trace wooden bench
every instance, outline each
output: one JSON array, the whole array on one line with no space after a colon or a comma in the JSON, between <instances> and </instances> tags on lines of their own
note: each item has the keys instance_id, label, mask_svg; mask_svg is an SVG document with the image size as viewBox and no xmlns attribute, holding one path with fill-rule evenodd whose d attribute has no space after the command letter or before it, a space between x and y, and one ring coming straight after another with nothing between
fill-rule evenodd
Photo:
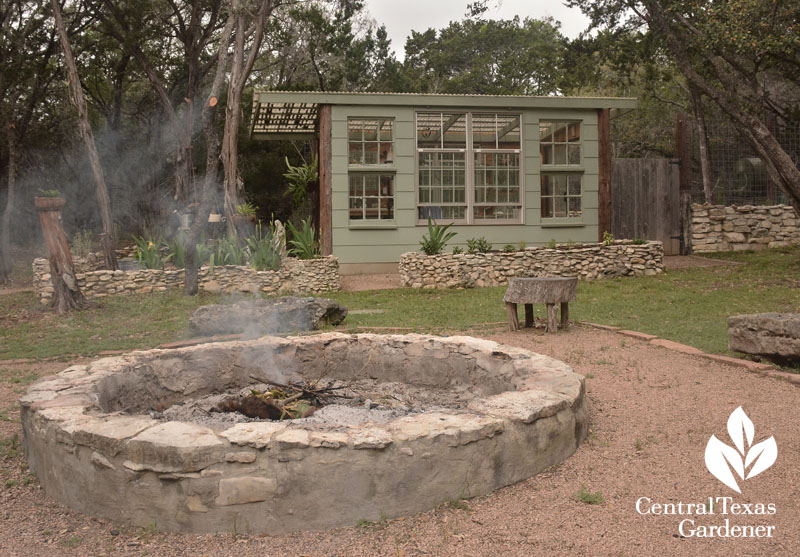
<instances>
[{"instance_id":1,"label":"wooden bench","mask_svg":"<svg viewBox=\"0 0 800 557\"><path fill-rule=\"evenodd\" d=\"M556 303L560 303L561 309L561 329L567 329L569 312L568 303L576 298L577 278L551 277L540 277L536 278L514 278L510 280L508 288L504 298L506 305L509 330L514 331L520 328L517 312L517 303L525 304L525 327L534 327L534 320L533 303L546 303L547 311L547 321L546 332L556 332L558 328Z\"/></svg>"}]
</instances>

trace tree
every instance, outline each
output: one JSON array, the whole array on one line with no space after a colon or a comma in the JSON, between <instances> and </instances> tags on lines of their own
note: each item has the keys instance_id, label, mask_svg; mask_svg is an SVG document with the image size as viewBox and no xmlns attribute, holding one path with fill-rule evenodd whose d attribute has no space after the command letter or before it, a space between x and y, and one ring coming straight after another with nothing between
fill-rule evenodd
<instances>
[{"instance_id":1,"label":"tree","mask_svg":"<svg viewBox=\"0 0 800 557\"><path fill-rule=\"evenodd\" d=\"M800 215L800 170L767 123L772 116L784 125L796 124L800 117L797 108L800 97L800 51L797 46L800 29L800 3L777 0L741 0L688 2L684 0L570 0L570 5L580 7L591 19L595 27L630 30L645 25L671 55L690 87L713 103L735 124L764 163L770 179L782 189L795 209Z\"/></svg>"},{"instance_id":2,"label":"tree","mask_svg":"<svg viewBox=\"0 0 800 557\"><path fill-rule=\"evenodd\" d=\"M406 43L406 58L402 70L405 77L407 91L438 93L510 94L547 95L557 92L559 77L564 70L562 63L567 41L559 32L559 23L550 18L540 19L515 19L498 21L475 19L453 22L447 27L438 31L431 29L421 32L413 31Z\"/></svg>"},{"instance_id":3,"label":"tree","mask_svg":"<svg viewBox=\"0 0 800 557\"><path fill-rule=\"evenodd\" d=\"M43 139L39 134L53 119L43 107L45 99L54 99L59 96L53 87L57 75L51 62L57 47L57 39L52 26L48 25L49 12L47 0L32 0L28 2L7 2L0 7L0 128L4 137L0 150L5 146L6 176L6 203L0 218L0 283L7 282L12 264L10 245L12 222L16 212L15 202L17 197L18 182L17 178L28 138Z\"/></svg>"},{"instance_id":4,"label":"tree","mask_svg":"<svg viewBox=\"0 0 800 557\"><path fill-rule=\"evenodd\" d=\"M78 120L80 133L85 145L90 163L95 184L96 194L100 209L103 228L101 242L103 250L105 269L116 270L118 266L115 252L114 231L112 220L111 203L106 185L103 171L95 143L92 129L89 122L86 104L72 51L58 0L52 0L52 6L56 30L58 34L63 52L72 99L78 114Z\"/></svg>"}]
</instances>

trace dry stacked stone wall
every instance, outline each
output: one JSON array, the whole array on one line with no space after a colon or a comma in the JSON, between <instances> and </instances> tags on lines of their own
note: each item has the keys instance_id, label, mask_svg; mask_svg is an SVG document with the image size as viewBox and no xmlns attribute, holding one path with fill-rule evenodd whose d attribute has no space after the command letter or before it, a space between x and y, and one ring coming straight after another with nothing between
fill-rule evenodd
<instances>
[{"instance_id":1,"label":"dry stacked stone wall","mask_svg":"<svg viewBox=\"0 0 800 557\"><path fill-rule=\"evenodd\" d=\"M622 276L656 275L664 272L662 243L654 241L636 245L631 241L617 241L610 245L596 244L586 244L578 246L536 247L510 253L494 252L479 254L444 254L433 256L412 252L402 254L399 266L400 276L405 286L415 288L463 288L504 285L513 277L538 277L551 276L574 277L590 280Z\"/></svg>"},{"instance_id":2,"label":"dry stacked stone wall","mask_svg":"<svg viewBox=\"0 0 800 557\"><path fill-rule=\"evenodd\" d=\"M800 243L800 220L792 207L788 205L762 206L729 206L692 204L692 248L695 253L725 251L754 250Z\"/></svg>"},{"instance_id":3,"label":"dry stacked stone wall","mask_svg":"<svg viewBox=\"0 0 800 557\"><path fill-rule=\"evenodd\" d=\"M278 271L259 271L245 266L215 266L212 271L209 267L203 267L198 271L199 290L211 293L226 293L307 294L317 294L340 289L339 263L336 257L330 256L311 260L288 259ZM168 270L142 270L124 271L96 270L95 263L75 257L76 277L82 292L88 298L100 298L116 294L156 292L183 288L184 269ZM41 302L45 305L51 301L53 293L49 264L46 259L37 259L33 261L34 285Z\"/></svg>"}]
</instances>

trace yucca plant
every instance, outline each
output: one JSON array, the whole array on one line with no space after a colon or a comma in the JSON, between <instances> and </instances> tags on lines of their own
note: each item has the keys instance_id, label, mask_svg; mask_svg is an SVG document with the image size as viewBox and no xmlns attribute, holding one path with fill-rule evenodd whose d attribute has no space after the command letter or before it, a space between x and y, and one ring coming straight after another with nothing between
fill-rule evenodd
<instances>
[{"instance_id":1,"label":"yucca plant","mask_svg":"<svg viewBox=\"0 0 800 557\"><path fill-rule=\"evenodd\" d=\"M289 250L289 254L293 255L301 259L312 259L319 256L319 246L315 238L316 232L309 219L302 220L299 230L291 222L287 222L287 227L291 233L292 239L287 242L292 246Z\"/></svg>"},{"instance_id":2,"label":"yucca plant","mask_svg":"<svg viewBox=\"0 0 800 557\"><path fill-rule=\"evenodd\" d=\"M422 251L428 255L436 255L442 252L448 241L453 238L456 234L455 232L447 232L448 228L452 226L452 223L444 226L438 225L429 216L427 225L428 229L428 235L423 235L422 239L420 242Z\"/></svg>"}]
</instances>

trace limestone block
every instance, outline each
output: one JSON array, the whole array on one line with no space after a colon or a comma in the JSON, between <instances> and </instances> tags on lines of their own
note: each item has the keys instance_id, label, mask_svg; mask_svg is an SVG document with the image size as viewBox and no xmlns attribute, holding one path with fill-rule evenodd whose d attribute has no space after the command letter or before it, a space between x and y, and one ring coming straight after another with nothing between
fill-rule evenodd
<instances>
[{"instance_id":1,"label":"limestone block","mask_svg":"<svg viewBox=\"0 0 800 557\"><path fill-rule=\"evenodd\" d=\"M792 361L800 361L800 314L794 313L763 313L761 314L746 314L733 316L728 319L729 339L729 346L731 350Z\"/></svg>"}]
</instances>

